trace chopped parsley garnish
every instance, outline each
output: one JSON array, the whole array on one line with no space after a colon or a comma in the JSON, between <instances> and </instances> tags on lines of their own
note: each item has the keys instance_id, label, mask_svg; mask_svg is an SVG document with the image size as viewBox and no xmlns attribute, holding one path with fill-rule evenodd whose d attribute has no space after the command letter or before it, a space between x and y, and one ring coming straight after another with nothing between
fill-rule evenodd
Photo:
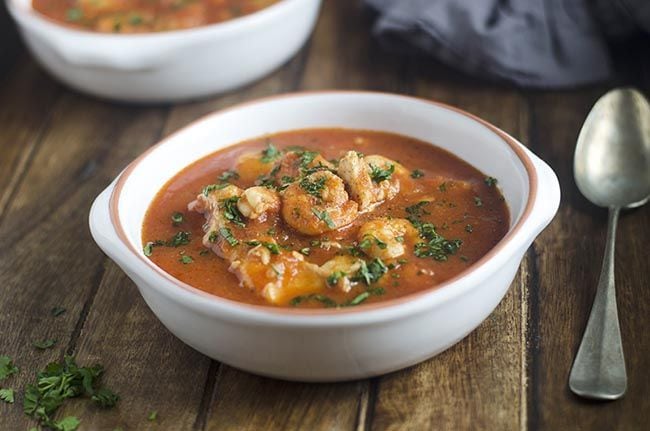
<instances>
[{"instance_id":1,"label":"chopped parsley garnish","mask_svg":"<svg viewBox=\"0 0 650 431\"><path fill-rule=\"evenodd\" d=\"M71 8L66 10L66 20L71 21L78 21L83 17L83 13L81 9L77 8Z\"/></svg>"},{"instance_id":2,"label":"chopped parsley garnish","mask_svg":"<svg viewBox=\"0 0 650 431\"><path fill-rule=\"evenodd\" d=\"M469 260L467 256L461 255L459 257L463 262L467 262Z\"/></svg>"},{"instance_id":3,"label":"chopped parsley garnish","mask_svg":"<svg viewBox=\"0 0 650 431\"><path fill-rule=\"evenodd\" d=\"M203 188L202 193L204 196L208 197L210 193L216 190L220 190L223 189L229 185L228 183L222 183L220 184L212 184L208 185Z\"/></svg>"},{"instance_id":4,"label":"chopped parsley garnish","mask_svg":"<svg viewBox=\"0 0 650 431\"><path fill-rule=\"evenodd\" d=\"M51 314L55 317L57 317L61 315L67 311L65 308L58 306L56 306L51 309Z\"/></svg>"},{"instance_id":5,"label":"chopped parsley garnish","mask_svg":"<svg viewBox=\"0 0 650 431\"><path fill-rule=\"evenodd\" d=\"M418 169L416 169L412 171L410 175L412 179L418 179L424 176L424 172Z\"/></svg>"},{"instance_id":6,"label":"chopped parsley garnish","mask_svg":"<svg viewBox=\"0 0 650 431\"><path fill-rule=\"evenodd\" d=\"M45 340L32 342L32 345L38 349L43 350L53 347L56 344L57 340L53 339L47 339Z\"/></svg>"},{"instance_id":7,"label":"chopped parsley garnish","mask_svg":"<svg viewBox=\"0 0 650 431\"><path fill-rule=\"evenodd\" d=\"M376 166L372 164L369 164L371 170L370 175L373 182L379 183L379 182L390 179L395 170L395 164L389 164L387 168L383 169Z\"/></svg>"},{"instance_id":8,"label":"chopped parsley garnish","mask_svg":"<svg viewBox=\"0 0 650 431\"><path fill-rule=\"evenodd\" d=\"M158 415L157 411L151 411L149 415L148 416L148 420L151 421L155 421L157 419L157 415Z\"/></svg>"},{"instance_id":9,"label":"chopped parsley garnish","mask_svg":"<svg viewBox=\"0 0 650 431\"><path fill-rule=\"evenodd\" d=\"M1 381L12 375L18 372L18 368L14 365L12 360L7 356L0 356L0 381Z\"/></svg>"},{"instance_id":10,"label":"chopped parsley garnish","mask_svg":"<svg viewBox=\"0 0 650 431\"><path fill-rule=\"evenodd\" d=\"M0 400L1 400L7 403L12 404L14 403L14 390L10 388L2 388L4 389L0 389Z\"/></svg>"},{"instance_id":11,"label":"chopped parsley garnish","mask_svg":"<svg viewBox=\"0 0 650 431\"><path fill-rule=\"evenodd\" d=\"M476 196L475 195L474 200L475 206L480 207L483 205L482 199L480 197Z\"/></svg>"},{"instance_id":12,"label":"chopped parsley garnish","mask_svg":"<svg viewBox=\"0 0 650 431\"><path fill-rule=\"evenodd\" d=\"M430 214L424 207L430 203L430 201L420 201L418 203L408 207L405 209L407 213L407 218L411 223L415 225L419 223L421 218L425 215L429 215Z\"/></svg>"},{"instance_id":13,"label":"chopped parsley garnish","mask_svg":"<svg viewBox=\"0 0 650 431\"><path fill-rule=\"evenodd\" d=\"M328 211L322 210L324 211L318 211L317 209L313 208L312 207L312 212L317 218L325 223L329 229L334 229L336 226L332 220L327 212Z\"/></svg>"},{"instance_id":14,"label":"chopped parsley garnish","mask_svg":"<svg viewBox=\"0 0 650 431\"><path fill-rule=\"evenodd\" d=\"M328 286L335 286L338 284L339 280L343 278L347 275L345 272L341 271L335 271L327 277L326 281Z\"/></svg>"},{"instance_id":15,"label":"chopped parsley garnish","mask_svg":"<svg viewBox=\"0 0 650 431\"><path fill-rule=\"evenodd\" d=\"M110 408L116 405L119 400L119 396L110 390L106 388L99 388L91 397L92 401L98 405L103 408Z\"/></svg>"},{"instance_id":16,"label":"chopped parsley garnish","mask_svg":"<svg viewBox=\"0 0 650 431\"><path fill-rule=\"evenodd\" d=\"M221 203L224 218L240 227L245 227L244 219L243 216L237 207L237 203L241 197L238 196L232 196L232 197L222 200Z\"/></svg>"},{"instance_id":17,"label":"chopped parsley garnish","mask_svg":"<svg viewBox=\"0 0 650 431\"><path fill-rule=\"evenodd\" d=\"M447 184L445 181L438 186L438 190L441 192L446 192L447 188Z\"/></svg>"},{"instance_id":18,"label":"chopped parsley garnish","mask_svg":"<svg viewBox=\"0 0 650 431\"><path fill-rule=\"evenodd\" d=\"M299 163L300 168L308 168L309 164L311 164L314 160L319 154L317 152L309 151L305 151L307 150L300 152L300 165Z\"/></svg>"},{"instance_id":19,"label":"chopped parsley garnish","mask_svg":"<svg viewBox=\"0 0 650 431\"><path fill-rule=\"evenodd\" d=\"M201 256L204 256L209 254L209 250L208 249L204 249L199 252L200 257Z\"/></svg>"},{"instance_id":20,"label":"chopped parsley garnish","mask_svg":"<svg viewBox=\"0 0 650 431\"><path fill-rule=\"evenodd\" d=\"M142 24L143 20L142 16L141 16L137 14L133 14L129 16L129 23L132 25L138 25Z\"/></svg>"},{"instance_id":21,"label":"chopped parsley garnish","mask_svg":"<svg viewBox=\"0 0 650 431\"><path fill-rule=\"evenodd\" d=\"M407 259L401 258L397 260L397 263L401 265L405 264L409 261Z\"/></svg>"},{"instance_id":22,"label":"chopped parsley garnish","mask_svg":"<svg viewBox=\"0 0 650 431\"><path fill-rule=\"evenodd\" d=\"M354 281L362 281L368 286L378 281L388 270L387 266L383 262L380 258L376 258L369 263L363 260L360 261L361 267L351 280Z\"/></svg>"},{"instance_id":23,"label":"chopped parsley garnish","mask_svg":"<svg viewBox=\"0 0 650 431\"><path fill-rule=\"evenodd\" d=\"M251 241L246 241L246 244L253 247L260 246L264 247L270 251L272 255L278 255L280 252L280 248L277 243L263 241L253 240Z\"/></svg>"},{"instance_id":24,"label":"chopped parsley garnish","mask_svg":"<svg viewBox=\"0 0 650 431\"><path fill-rule=\"evenodd\" d=\"M295 297L288 303L294 307L304 302L312 300L322 303L327 308L337 307L338 304L334 300L327 296L319 294L311 294L307 295L303 295Z\"/></svg>"},{"instance_id":25,"label":"chopped parsley garnish","mask_svg":"<svg viewBox=\"0 0 650 431\"><path fill-rule=\"evenodd\" d=\"M39 420L41 426L45 428L52 428L56 430L73 431L79 426L79 420L75 417L67 417L59 421L54 421L52 417L56 411L63 403L65 399L76 397L83 395L89 396L93 401L101 406L110 407L114 406L119 397L107 389L97 388L99 380L103 372L103 367L96 365L89 367L79 367L75 362L74 358L66 355L63 363L49 363L44 370L37 374L37 382L26 386L23 406L25 414Z\"/></svg>"},{"instance_id":26,"label":"chopped parsley garnish","mask_svg":"<svg viewBox=\"0 0 650 431\"><path fill-rule=\"evenodd\" d=\"M386 243L375 236L371 234L368 234L364 235L362 240L359 244L360 249L366 249L370 247L373 241L375 243L378 248L383 250L387 248L387 244Z\"/></svg>"},{"instance_id":27,"label":"chopped parsley garnish","mask_svg":"<svg viewBox=\"0 0 650 431\"><path fill-rule=\"evenodd\" d=\"M484 181L487 186L492 187L496 185L498 181L496 178L490 176L486 176L488 177L485 177Z\"/></svg>"},{"instance_id":28,"label":"chopped parsley garnish","mask_svg":"<svg viewBox=\"0 0 650 431\"><path fill-rule=\"evenodd\" d=\"M270 189L276 189L277 187L275 183L275 177L281 168L279 164L275 166L268 174L260 175L256 181L256 184ZM284 184L282 187L286 188L289 184Z\"/></svg>"},{"instance_id":29,"label":"chopped parsley garnish","mask_svg":"<svg viewBox=\"0 0 650 431\"><path fill-rule=\"evenodd\" d=\"M301 249L300 248L299 252L304 255L309 257L311 250L309 247L305 247Z\"/></svg>"},{"instance_id":30,"label":"chopped parsley garnish","mask_svg":"<svg viewBox=\"0 0 650 431\"><path fill-rule=\"evenodd\" d=\"M270 163L281 157L282 153L269 141L268 140L268 145L266 149L262 151L262 155L261 159L260 159L262 163Z\"/></svg>"},{"instance_id":31,"label":"chopped parsley garnish","mask_svg":"<svg viewBox=\"0 0 650 431\"><path fill-rule=\"evenodd\" d=\"M465 231L469 233L472 233L473 231L473 226L471 224L467 224L465 227Z\"/></svg>"},{"instance_id":32,"label":"chopped parsley garnish","mask_svg":"<svg viewBox=\"0 0 650 431\"><path fill-rule=\"evenodd\" d=\"M215 231L211 231L209 235L208 240L209 242L214 243L217 241L218 237L218 233Z\"/></svg>"},{"instance_id":33,"label":"chopped parsley garnish","mask_svg":"<svg viewBox=\"0 0 650 431\"><path fill-rule=\"evenodd\" d=\"M149 257L152 255L153 251L154 243L152 242L147 242L143 248L143 252L145 256Z\"/></svg>"},{"instance_id":34,"label":"chopped parsley garnish","mask_svg":"<svg viewBox=\"0 0 650 431\"><path fill-rule=\"evenodd\" d=\"M456 253L462 243L460 239L448 240L436 232L435 226L431 223L423 222L422 217L429 214L423 207L429 203L428 201L422 201L406 208L407 218L419 232L419 235L424 241L415 244L415 250L414 254L418 257L423 258L430 257L439 261L446 261L448 255Z\"/></svg>"},{"instance_id":35,"label":"chopped parsley garnish","mask_svg":"<svg viewBox=\"0 0 650 431\"><path fill-rule=\"evenodd\" d=\"M233 235L230 229L226 227L223 227L219 229L219 234L227 241L229 245L234 247L235 246L239 244L239 240L236 239Z\"/></svg>"},{"instance_id":36,"label":"chopped parsley garnish","mask_svg":"<svg viewBox=\"0 0 650 431\"><path fill-rule=\"evenodd\" d=\"M305 177L300 181L299 185L306 193L318 198L321 199L321 193L325 187L325 183L327 178L323 176L320 177L310 181L309 177Z\"/></svg>"},{"instance_id":37,"label":"chopped parsley garnish","mask_svg":"<svg viewBox=\"0 0 650 431\"><path fill-rule=\"evenodd\" d=\"M396 242L401 243L403 243L405 239L404 240L404 236L398 236L394 238Z\"/></svg>"},{"instance_id":38,"label":"chopped parsley garnish","mask_svg":"<svg viewBox=\"0 0 650 431\"><path fill-rule=\"evenodd\" d=\"M227 170L217 177L217 180L221 182L229 182L232 180L236 180L240 178L239 173L233 170Z\"/></svg>"},{"instance_id":39,"label":"chopped parsley garnish","mask_svg":"<svg viewBox=\"0 0 650 431\"><path fill-rule=\"evenodd\" d=\"M185 265L193 263L194 259L190 256L185 254L180 257L179 261Z\"/></svg>"},{"instance_id":40,"label":"chopped parsley garnish","mask_svg":"<svg viewBox=\"0 0 650 431\"><path fill-rule=\"evenodd\" d=\"M364 235L364 236L358 245L359 248L364 250L369 248L372 244L372 235Z\"/></svg>"},{"instance_id":41,"label":"chopped parsley garnish","mask_svg":"<svg viewBox=\"0 0 650 431\"><path fill-rule=\"evenodd\" d=\"M172 223L173 226L177 226L184 222L184 218L183 213L179 212L174 212L171 217Z\"/></svg>"},{"instance_id":42,"label":"chopped parsley garnish","mask_svg":"<svg viewBox=\"0 0 650 431\"><path fill-rule=\"evenodd\" d=\"M177 247L189 244L191 237L191 232L179 231L168 241L164 244L170 247ZM158 245L155 242L154 245Z\"/></svg>"}]
</instances>

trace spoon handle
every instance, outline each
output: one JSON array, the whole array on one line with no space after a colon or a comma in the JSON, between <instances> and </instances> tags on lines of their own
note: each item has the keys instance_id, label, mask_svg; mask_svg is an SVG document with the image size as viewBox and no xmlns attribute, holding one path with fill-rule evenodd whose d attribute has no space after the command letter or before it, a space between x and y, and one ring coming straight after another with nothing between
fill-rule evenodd
<instances>
[{"instance_id":1,"label":"spoon handle","mask_svg":"<svg viewBox=\"0 0 650 431\"><path fill-rule=\"evenodd\" d=\"M610 207L609 214L607 240L601 272L596 294L587 325L569 377L569 386L574 393L580 396L593 399L614 400L622 397L626 391L627 379L617 309L615 288L614 265L614 257L616 230L620 208L616 207Z\"/></svg>"}]
</instances>

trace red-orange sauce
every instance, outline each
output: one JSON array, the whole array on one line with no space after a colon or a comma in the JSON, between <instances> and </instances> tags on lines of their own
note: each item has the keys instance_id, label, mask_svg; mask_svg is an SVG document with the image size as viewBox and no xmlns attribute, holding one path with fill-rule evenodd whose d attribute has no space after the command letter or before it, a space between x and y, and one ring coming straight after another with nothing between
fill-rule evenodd
<instances>
[{"instance_id":1,"label":"red-orange sauce","mask_svg":"<svg viewBox=\"0 0 650 431\"><path fill-rule=\"evenodd\" d=\"M411 248L403 258L407 261L389 270L376 284L384 288L385 294L370 296L364 303L388 300L422 290L454 277L482 257L502 239L509 227L509 212L503 197L492 179L447 151L409 137L380 132L337 129L307 129L265 136L225 148L192 164L173 177L160 191L151 204L145 217L142 236L143 246L148 242L168 239L181 230L192 233L190 244L178 247L156 247L150 257L154 263L176 278L206 292L229 299L252 304L267 304L264 298L251 290L240 286L236 277L228 271L228 263L203 247L202 243L204 216L187 210L188 203L195 199L205 185L215 183L217 176L234 167L239 156L252 151L262 151L270 141L279 149L296 146L319 152L327 159L337 159L350 149L367 154L378 154L397 161L411 171L417 170L423 174L403 179L399 196L362 215L349 227L317 237L310 237L299 234L281 222L274 227L281 242L294 250L310 246L309 260L320 265L341 251L310 247L311 241L324 239L352 245L361 223L380 217L406 218L406 207L417 204L424 196L436 199L425 206L427 214L421 220L433 223L444 238L461 240L462 244L455 254L449 255L446 261L417 257ZM339 304L348 301L360 292L357 288L347 294L335 290L323 292ZM243 188L254 186L253 181L243 177L231 183ZM170 217L176 212L182 212L185 220L175 227ZM271 227L252 223L250 229L261 231ZM323 307L321 303L308 301L298 306ZM181 260L183 255L192 257L192 262L184 264Z\"/></svg>"},{"instance_id":2,"label":"red-orange sauce","mask_svg":"<svg viewBox=\"0 0 650 431\"><path fill-rule=\"evenodd\" d=\"M221 22L256 12L275 3L280 0L32 0L33 8L40 13L58 22L71 26L100 32L117 33L136 33L178 30Z\"/></svg>"}]
</instances>

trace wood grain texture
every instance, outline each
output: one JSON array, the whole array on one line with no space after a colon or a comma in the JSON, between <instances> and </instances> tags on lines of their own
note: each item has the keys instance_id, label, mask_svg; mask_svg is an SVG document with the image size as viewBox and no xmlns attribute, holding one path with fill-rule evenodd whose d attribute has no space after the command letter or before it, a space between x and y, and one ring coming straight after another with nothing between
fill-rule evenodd
<instances>
[{"instance_id":1,"label":"wood grain texture","mask_svg":"<svg viewBox=\"0 0 650 431\"><path fill-rule=\"evenodd\" d=\"M9 206L0 229L0 284L4 293L0 302L0 327L3 353L11 356L23 371L11 384L19 388L33 380L35 372L67 351L74 354L77 337L103 274L105 258L90 238L87 226L87 215L92 200L119 170L152 141L139 143L128 138L130 134L148 124L147 117L157 113L126 109L114 111L111 105L68 93L53 106L52 125L44 132L37 150L22 181ZM1 414L6 429L26 429L29 423L19 407ZM46 351L35 351L30 342L46 338L58 339L56 347ZM53 306L64 306L68 312L56 318L50 315Z\"/></svg>"},{"instance_id":2,"label":"wood grain texture","mask_svg":"<svg viewBox=\"0 0 650 431\"><path fill-rule=\"evenodd\" d=\"M21 390L46 363L70 352L83 364L101 362L108 368L103 382L122 396L117 408L103 411L81 401L70 402L58 415L75 414L83 421L80 430L285 430L559 430L646 430L650 408L645 392L650 385L650 341L644 332L650 321L650 272L646 249L650 231L650 207L627 213L621 218L616 258L619 308L630 382L628 395L618 403L587 403L573 396L567 388L568 373L591 307L604 246L606 214L582 199L572 179L572 153L580 125L594 101L606 90L601 87L559 92L528 92L471 78L430 60L383 50L370 37L370 20L357 1L325 1L314 36L296 57L263 80L227 94L175 106L139 107L103 102L72 92L53 81L30 59L4 9L0 6L0 295L0 353L11 356L22 370L6 384ZM162 326L148 309L131 280L94 245L87 228L87 213L93 199L128 163L150 145L209 112L258 98L292 90L361 89L405 93L449 103L487 119L528 145L557 171L564 195L559 215L529 250L506 297L488 319L464 340L435 358L408 369L377 378L338 384L299 384L258 377L218 363L185 346ZM617 53L618 84L633 84L650 91L648 43L636 43ZM28 429L34 423L22 414L20 395L13 406L0 402L0 430ZM54 349L37 352L30 342L47 338L59 340ZM65 306L67 313L55 318L49 314L53 306ZM159 418L151 423L146 416L155 409Z\"/></svg>"}]
</instances>

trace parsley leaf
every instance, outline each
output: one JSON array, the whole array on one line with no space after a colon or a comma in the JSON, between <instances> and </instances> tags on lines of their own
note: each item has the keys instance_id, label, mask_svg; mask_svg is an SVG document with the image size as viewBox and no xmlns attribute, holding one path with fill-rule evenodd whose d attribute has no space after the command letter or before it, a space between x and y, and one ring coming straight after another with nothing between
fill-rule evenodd
<instances>
[{"instance_id":1,"label":"parsley leaf","mask_svg":"<svg viewBox=\"0 0 650 431\"><path fill-rule=\"evenodd\" d=\"M181 256L179 260L181 262L185 265L193 263L194 259L190 256L185 254Z\"/></svg>"},{"instance_id":2,"label":"parsley leaf","mask_svg":"<svg viewBox=\"0 0 650 431\"><path fill-rule=\"evenodd\" d=\"M77 417L73 416L69 416L59 421L54 422L53 428L58 431L76 431L80 423L80 421Z\"/></svg>"},{"instance_id":3,"label":"parsley leaf","mask_svg":"<svg viewBox=\"0 0 650 431\"><path fill-rule=\"evenodd\" d=\"M15 400L14 397L14 390L10 388L2 388L4 389L0 389L0 400L10 404L13 404Z\"/></svg>"},{"instance_id":4,"label":"parsley leaf","mask_svg":"<svg viewBox=\"0 0 650 431\"><path fill-rule=\"evenodd\" d=\"M416 169L412 171L410 175L412 179L418 179L424 176L424 172L418 169Z\"/></svg>"},{"instance_id":5,"label":"parsley leaf","mask_svg":"<svg viewBox=\"0 0 650 431\"><path fill-rule=\"evenodd\" d=\"M219 234L228 242L230 246L235 246L239 244L239 240L236 239L233 235L230 229L226 227L224 227L219 229ZM212 242L212 233L209 240ZM215 240L216 242L216 237Z\"/></svg>"},{"instance_id":6,"label":"parsley leaf","mask_svg":"<svg viewBox=\"0 0 650 431\"><path fill-rule=\"evenodd\" d=\"M274 146L272 142L268 141L268 145L266 149L262 151L262 155L261 159L260 159L262 163L270 163L281 157L282 153Z\"/></svg>"},{"instance_id":7,"label":"parsley leaf","mask_svg":"<svg viewBox=\"0 0 650 431\"><path fill-rule=\"evenodd\" d=\"M363 260L360 261L361 267L355 275L351 280L354 281L362 281L368 286L378 281L388 270L386 266L380 258L376 258L369 263Z\"/></svg>"},{"instance_id":8,"label":"parsley leaf","mask_svg":"<svg viewBox=\"0 0 650 431\"><path fill-rule=\"evenodd\" d=\"M237 171L231 170L227 170L217 177L217 180L221 182L229 182L232 180L236 180L240 178L240 176Z\"/></svg>"},{"instance_id":9,"label":"parsley leaf","mask_svg":"<svg viewBox=\"0 0 650 431\"><path fill-rule=\"evenodd\" d=\"M67 311L65 308L58 306L56 306L51 309L51 314L55 317L57 317L61 315Z\"/></svg>"},{"instance_id":10,"label":"parsley leaf","mask_svg":"<svg viewBox=\"0 0 650 431\"><path fill-rule=\"evenodd\" d=\"M322 176L312 181L310 181L309 177L305 177L300 181L299 185L306 193L318 198L321 199L321 193L325 187L325 183L327 178Z\"/></svg>"},{"instance_id":11,"label":"parsley leaf","mask_svg":"<svg viewBox=\"0 0 650 431\"><path fill-rule=\"evenodd\" d=\"M0 381L1 381L12 375L18 372L18 368L14 365L12 360L7 356L0 356Z\"/></svg>"},{"instance_id":12,"label":"parsley leaf","mask_svg":"<svg viewBox=\"0 0 650 431\"><path fill-rule=\"evenodd\" d=\"M334 229L336 226L330 217L326 210L320 211L314 208L311 209L312 212L317 218L325 223L329 229Z\"/></svg>"},{"instance_id":13,"label":"parsley leaf","mask_svg":"<svg viewBox=\"0 0 650 431\"><path fill-rule=\"evenodd\" d=\"M45 340L32 342L32 345L38 349L43 350L53 347L56 344L57 340L53 339L47 339Z\"/></svg>"},{"instance_id":14,"label":"parsley leaf","mask_svg":"<svg viewBox=\"0 0 650 431\"><path fill-rule=\"evenodd\" d=\"M474 200L475 206L480 207L483 205L482 199L480 197L476 196L475 195Z\"/></svg>"},{"instance_id":15,"label":"parsley leaf","mask_svg":"<svg viewBox=\"0 0 650 431\"><path fill-rule=\"evenodd\" d=\"M173 226L177 226L181 224L184 220L184 218L183 213L179 212L174 212L171 217L172 223Z\"/></svg>"},{"instance_id":16,"label":"parsley leaf","mask_svg":"<svg viewBox=\"0 0 650 431\"><path fill-rule=\"evenodd\" d=\"M345 272L341 271L335 271L327 277L326 281L328 286L335 286L338 284L339 280L343 278L347 275Z\"/></svg>"},{"instance_id":17,"label":"parsley leaf","mask_svg":"<svg viewBox=\"0 0 650 431\"><path fill-rule=\"evenodd\" d=\"M395 170L395 164L389 164L387 168L383 169L376 166L372 164L369 164L371 170L370 175L373 182L379 183L379 182L390 179Z\"/></svg>"},{"instance_id":18,"label":"parsley leaf","mask_svg":"<svg viewBox=\"0 0 650 431\"><path fill-rule=\"evenodd\" d=\"M260 246L260 245L266 248L274 255L278 255L280 252L278 244L271 242L254 240L250 241L246 241L246 244L253 247Z\"/></svg>"},{"instance_id":19,"label":"parsley leaf","mask_svg":"<svg viewBox=\"0 0 650 431\"><path fill-rule=\"evenodd\" d=\"M214 191L223 189L229 185L228 183L222 183L220 184L212 184L205 186L202 190L202 194L206 197L207 197Z\"/></svg>"},{"instance_id":20,"label":"parsley leaf","mask_svg":"<svg viewBox=\"0 0 650 431\"><path fill-rule=\"evenodd\" d=\"M222 200L221 203L224 218L240 227L245 227L244 217L236 206L240 198L239 196L232 196L232 197Z\"/></svg>"},{"instance_id":21,"label":"parsley leaf","mask_svg":"<svg viewBox=\"0 0 650 431\"><path fill-rule=\"evenodd\" d=\"M117 396L108 396L109 390L96 389L99 379L103 373L103 367L96 365L89 367L79 367L72 356L65 356L63 363L54 362L47 365L44 370L38 373L36 384L26 385L23 404L24 413L38 420L43 428L52 428L56 430L71 431L76 430L80 421L74 417L67 417L59 421L55 421L51 418L66 399L85 395L91 397L95 395L100 398L106 407L114 405L117 400Z\"/></svg>"},{"instance_id":22,"label":"parsley leaf","mask_svg":"<svg viewBox=\"0 0 650 431\"><path fill-rule=\"evenodd\" d=\"M152 410L148 416L148 420L151 421L155 421L157 418L158 412L154 410L153 412Z\"/></svg>"},{"instance_id":23,"label":"parsley leaf","mask_svg":"<svg viewBox=\"0 0 650 431\"><path fill-rule=\"evenodd\" d=\"M116 405L117 401L119 401L119 396L110 390L106 388L101 388L95 392L91 397L92 401L99 405L101 407L106 408L110 408Z\"/></svg>"},{"instance_id":24,"label":"parsley leaf","mask_svg":"<svg viewBox=\"0 0 650 431\"><path fill-rule=\"evenodd\" d=\"M496 185L498 181L496 178L490 176L486 176L488 177L485 177L484 181L487 186L492 187Z\"/></svg>"},{"instance_id":25,"label":"parsley leaf","mask_svg":"<svg viewBox=\"0 0 650 431\"><path fill-rule=\"evenodd\" d=\"M289 304L294 307L304 302L312 300L322 303L325 307L330 308L337 307L338 303L329 297L325 295L319 294L310 294L308 295L304 295L295 297L291 300Z\"/></svg>"},{"instance_id":26,"label":"parsley leaf","mask_svg":"<svg viewBox=\"0 0 650 431\"><path fill-rule=\"evenodd\" d=\"M182 245L186 245L190 243L191 237L191 233L189 232L179 231L169 240L164 244L170 247L178 247ZM155 242L154 245L158 245Z\"/></svg>"}]
</instances>

